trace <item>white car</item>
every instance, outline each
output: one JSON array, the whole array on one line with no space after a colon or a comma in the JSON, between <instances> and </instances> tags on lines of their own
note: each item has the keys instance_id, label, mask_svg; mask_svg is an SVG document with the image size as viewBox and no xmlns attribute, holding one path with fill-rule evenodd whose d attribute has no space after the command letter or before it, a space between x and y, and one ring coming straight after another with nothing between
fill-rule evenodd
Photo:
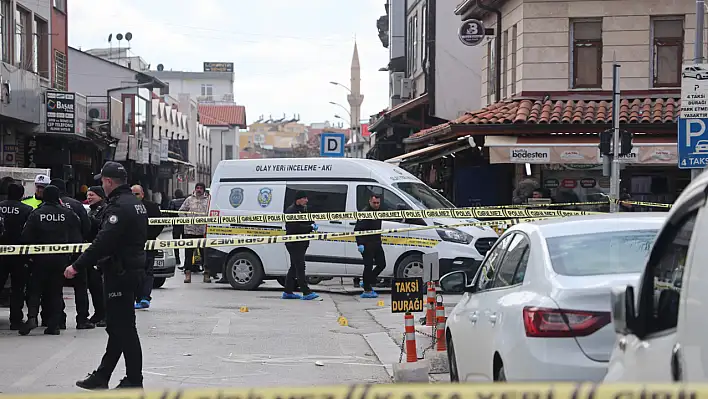
<instances>
[{"instance_id":1,"label":"white car","mask_svg":"<svg viewBox=\"0 0 708 399\"><path fill-rule=\"evenodd\" d=\"M682 72L682 78L691 78L699 80L708 79L708 71L707 71L699 66L689 66L684 68Z\"/></svg>"},{"instance_id":2,"label":"white car","mask_svg":"<svg viewBox=\"0 0 708 399\"><path fill-rule=\"evenodd\" d=\"M665 218L666 213L620 213L614 214L558 218L516 225L504 233L488 253L472 283L468 285L466 275L455 271L442 277L440 284L445 292L465 292L448 317L446 332L451 381L601 381L605 375L615 337L611 320L610 289L637 283L650 248Z\"/></svg>"}]
</instances>

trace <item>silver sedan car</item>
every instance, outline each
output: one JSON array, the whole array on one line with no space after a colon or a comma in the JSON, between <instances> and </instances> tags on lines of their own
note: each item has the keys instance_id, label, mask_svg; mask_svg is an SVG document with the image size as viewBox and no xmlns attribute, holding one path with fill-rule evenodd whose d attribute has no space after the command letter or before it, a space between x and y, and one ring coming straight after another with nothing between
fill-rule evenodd
<instances>
[{"instance_id":1,"label":"silver sedan car","mask_svg":"<svg viewBox=\"0 0 708 399\"><path fill-rule=\"evenodd\" d=\"M452 272L443 277L440 282L444 292L464 292L463 296L449 316L446 331L451 381L601 381L604 377L615 339L611 318L610 292L612 288L637 284L652 244L666 217L666 213L617 213L612 214L558 218L516 225L504 233L487 254L471 284L464 273Z\"/></svg>"}]
</instances>

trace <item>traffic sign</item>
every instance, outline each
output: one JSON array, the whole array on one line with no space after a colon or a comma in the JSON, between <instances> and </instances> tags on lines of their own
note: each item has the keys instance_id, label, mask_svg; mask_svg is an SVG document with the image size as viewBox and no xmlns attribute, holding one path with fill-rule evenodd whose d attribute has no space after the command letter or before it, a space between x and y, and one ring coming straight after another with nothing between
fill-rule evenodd
<instances>
[{"instance_id":1,"label":"traffic sign","mask_svg":"<svg viewBox=\"0 0 708 399\"><path fill-rule=\"evenodd\" d=\"M690 65L684 65L682 70L681 113L678 123L678 166L682 169L704 169L708 164L708 64L694 64Z\"/></svg>"},{"instance_id":2,"label":"traffic sign","mask_svg":"<svg viewBox=\"0 0 708 399\"><path fill-rule=\"evenodd\" d=\"M321 145L320 154L321 157L344 157L345 151L346 138L344 134L340 133L322 133L320 139L320 147Z\"/></svg>"},{"instance_id":3,"label":"traffic sign","mask_svg":"<svg viewBox=\"0 0 708 399\"><path fill-rule=\"evenodd\" d=\"M469 19L462 22L458 32L458 36L460 40L464 45L469 46L476 46L480 44L485 37L485 28L483 22L479 20L473 19Z\"/></svg>"}]
</instances>

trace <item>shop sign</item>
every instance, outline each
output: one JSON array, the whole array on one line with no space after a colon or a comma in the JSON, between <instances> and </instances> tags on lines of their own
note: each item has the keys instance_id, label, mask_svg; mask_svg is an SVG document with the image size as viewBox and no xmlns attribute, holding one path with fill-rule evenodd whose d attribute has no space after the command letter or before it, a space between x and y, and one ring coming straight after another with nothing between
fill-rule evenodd
<instances>
[{"instance_id":1,"label":"shop sign","mask_svg":"<svg viewBox=\"0 0 708 399\"><path fill-rule=\"evenodd\" d=\"M168 165L161 165L163 166L159 166L158 173L158 177L161 178L170 178L172 175L172 167Z\"/></svg>"},{"instance_id":2,"label":"shop sign","mask_svg":"<svg viewBox=\"0 0 708 399\"><path fill-rule=\"evenodd\" d=\"M583 188L594 188L596 185L596 180L592 178L585 178L580 180L580 186Z\"/></svg>"},{"instance_id":3,"label":"shop sign","mask_svg":"<svg viewBox=\"0 0 708 399\"><path fill-rule=\"evenodd\" d=\"M630 154L622 155L618 158L621 163L639 163L639 155L640 147L634 146ZM603 158L600 152L597 148L597 153L600 165L603 161Z\"/></svg>"},{"instance_id":4,"label":"shop sign","mask_svg":"<svg viewBox=\"0 0 708 399\"><path fill-rule=\"evenodd\" d=\"M392 313L422 312L424 309L424 284L422 277L415 277L413 278L400 278L394 279L392 283L391 300L391 309Z\"/></svg>"},{"instance_id":5,"label":"shop sign","mask_svg":"<svg viewBox=\"0 0 708 399\"><path fill-rule=\"evenodd\" d=\"M160 161L168 161L169 153L169 142L167 138L161 138L160 141Z\"/></svg>"},{"instance_id":6,"label":"shop sign","mask_svg":"<svg viewBox=\"0 0 708 399\"><path fill-rule=\"evenodd\" d=\"M76 99L74 93L51 91L46 91L46 133L67 133L71 134L76 132Z\"/></svg>"},{"instance_id":7,"label":"shop sign","mask_svg":"<svg viewBox=\"0 0 708 399\"><path fill-rule=\"evenodd\" d=\"M543 185L545 188L552 189L558 188L560 184L558 180L559 179L545 179Z\"/></svg>"},{"instance_id":8,"label":"shop sign","mask_svg":"<svg viewBox=\"0 0 708 399\"><path fill-rule=\"evenodd\" d=\"M573 189L577 187L577 180L573 179L564 179L561 184L563 188Z\"/></svg>"},{"instance_id":9,"label":"shop sign","mask_svg":"<svg viewBox=\"0 0 708 399\"><path fill-rule=\"evenodd\" d=\"M533 147L531 148L510 148L509 152L510 156L510 163L549 163L550 157L550 148L537 148Z\"/></svg>"}]
</instances>

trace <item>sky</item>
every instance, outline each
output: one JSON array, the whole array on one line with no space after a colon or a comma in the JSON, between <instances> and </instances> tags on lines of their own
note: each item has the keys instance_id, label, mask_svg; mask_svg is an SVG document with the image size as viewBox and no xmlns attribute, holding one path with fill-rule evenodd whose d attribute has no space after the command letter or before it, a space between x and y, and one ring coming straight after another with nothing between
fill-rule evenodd
<instances>
[{"instance_id":1,"label":"sky","mask_svg":"<svg viewBox=\"0 0 708 399\"><path fill-rule=\"evenodd\" d=\"M168 70L202 71L202 62L234 62L235 78L234 88L235 102L245 106L249 124L260 116L277 118L299 114L304 123L335 121L335 113L349 120L345 111L329 102L338 102L348 109L347 90L329 83L333 81L349 86L351 60L355 37L358 46L361 68L361 86L364 97L361 116L364 120L388 107L388 73L377 71L388 64L388 50L381 45L375 22L384 12L384 0L134 0L70 0L69 5L69 45L83 50L108 47L107 37L112 34L131 32L133 36L130 46L133 53L142 57L154 67L161 63Z\"/></svg>"}]
</instances>

